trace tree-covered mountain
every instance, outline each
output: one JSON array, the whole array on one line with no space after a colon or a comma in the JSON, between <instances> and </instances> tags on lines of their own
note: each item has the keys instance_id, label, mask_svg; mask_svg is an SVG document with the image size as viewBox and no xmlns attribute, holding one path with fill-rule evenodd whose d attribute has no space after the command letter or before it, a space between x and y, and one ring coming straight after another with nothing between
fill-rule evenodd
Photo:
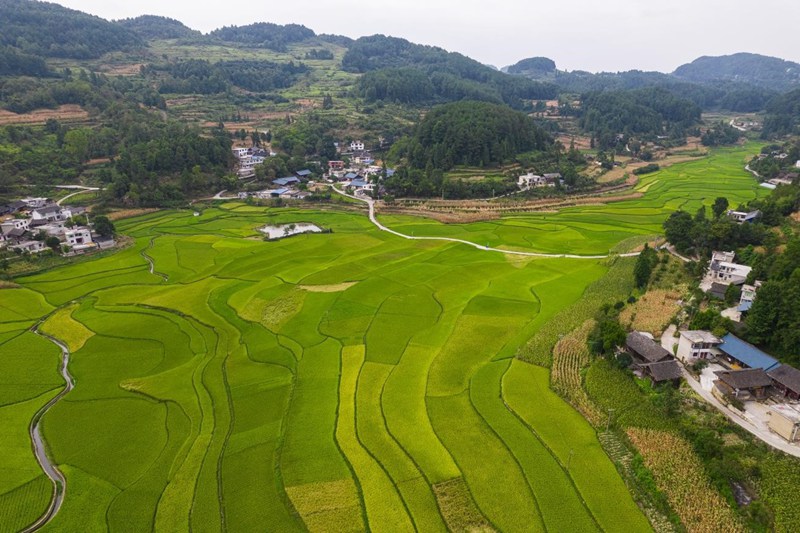
<instances>
[{"instance_id":1,"label":"tree-covered mountain","mask_svg":"<svg viewBox=\"0 0 800 533\"><path fill-rule=\"evenodd\" d=\"M595 136L601 148L615 146L617 135L633 135L645 138L669 137L677 139L685 136L688 129L700 120L701 110L698 106L689 100L677 97L665 89L653 87L628 91L610 91L589 93L583 98L580 120L581 127Z\"/></svg>"},{"instance_id":2,"label":"tree-covered mountain","mask_svg":"<svg viewBox=\"0 0 800 533\"><path fill-rule=\"evenodd\" d=\"M674 75L679 78L696 82L733 81L742 82L779 91L786 91L800 86L800 64L772 57L749 53L739 53L718 57L704 56L679 67L674 71Z\"/></svg>"},{"instance_id":3,"label":"tree-covered mountain","mask_svg":"<svg viewBox=\"0 0 800 533\"><path fill-rule=\"evenodd\" d=\"M181 22L177 20L166 17L150 15L143 15L138 17L123 19L115 22L120 25L135 32L142 38L146 40L163 39L171 39L201 37L202 33L188 27Z\"/></svg>"},{"instance_id":4,"label":"tree-covered mountain","mask_svg":"<svg viewBox=\"0 0 800 533\"><path fill-rule=\"evenodd\" d=\"M800 87L785 94L778 96L768 103L763 128L763 133L765 137L771 137L790 134L800 134Z\"/></svg>"},{"instance_id":5,"label":"tree-covered mountain","mask_svg":"<svg viewBox=\"0 0 800 533\"><path fill-rule=\"evenodd\" d=\"M463 101L437 106L427 114L417 126L406 147L405 155L411 167L447 170L456 165L485 166L507 162L522 152L546 149L553 141L549 135L535 124L533 120L523 113L512 110L505 106L485 102Z\"/></svg>"},{"instance_id":6,"label":"tree-covered mountain","mask_svg":"<svg viewBox=\"0 0 800 533\"><path fill-rule=\"evenodd\" d=\"M277 51L285 51L289 44L303 41L316 35L314 31L304 26L295 24L282 25L261 22L243 26L227 26L213 31L208 35L222 41L236 43L248 46L271 49Z\"/></svg>"},{"instance_id":7,"label":"tree-covered mountain","mask_svg":"<svg viewBox=\"0 0 800 533\"><path fill-rule=\"evenodd\" d=\"M532 58L520 62L505 69L508 73L521 76L538 81L543 81L556 84L562 92L578 94L606 91L620 91L653 87L666 89L679 97L689 99L704 110L725 110L737 112L755 112L764 110L766 103L779 93L774 90L739 81L718 81L702 83L685 80L670 74L635 70L613 73L606 72L594 73L583 71L566 71L556 70L546 70L549 60L545 58Z\"/></svg>"},{"instance_id":8,"label":"tree-covered mountain","mask_svg":"<svg viewBox=\"0 0 800 533\"><path fill-rule=\"evenodd\" d=\"M433 100L446 101L466 98L494 102L503 102L516 108L523 108L523 100L553 98L558 94L555 86L505 74L458 53L453 53L437 47L414 44L404 39L375 35L357 39L349 47L342 61L343 68L351 72L368 73L359 85L359 93L368 100L385 100L409 103L427 103Z\"/></svg>"},{"instance_id":9,"label":"tree-covered mountain","mask_svg":"<svg viewBox=\"0 0 800 533\"><path fill-rule=\"evenodd\" d=\"M534 57L524 59L513 65L507 67L503 70L510 74L536 76L543 76L554 75L556 72L556 63L551 59L544 57Z\"/></svg>"},{"instance_id":10,"label":"tree-covered mountain","mask_svg":"<svg viewBox=\"0 0 800 533\"><path fill-rule=\"evenodd\" d=\"M0 45L13 46L28 54L51 57L86 59L99 57L108 52L133 49L144 46L142 39L131 30L98 17L63 7L58 4L28 0L0 0Z\"/></svg>"}]
</instances>

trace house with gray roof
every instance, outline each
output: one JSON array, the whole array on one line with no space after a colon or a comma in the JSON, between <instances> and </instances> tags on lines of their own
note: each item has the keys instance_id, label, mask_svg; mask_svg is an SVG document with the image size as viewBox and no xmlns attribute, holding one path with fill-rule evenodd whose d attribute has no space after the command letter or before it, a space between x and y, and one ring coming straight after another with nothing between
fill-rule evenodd
<instances>
[{"instance_id":1,"label":"house with gray roof","mask_svg":"<svg viewBox=\"0 0 800 533\"><path fill-rule=\"evenodd\" d=\"M635 363L640 365L647 364L656 363L673 359L672 354L652 339L640 332L632 332L627 335L626 342L626 349L632 356Z\"/></svg>"},{"instance_id":2,"label":"house with gray roof","mask_svg":"<svg viewBox=\"0 0 800 533\"><path fill-rule=\"evenodd\" d=\"M772 380L775 390L785 397L791 400L800 400L800 370L786 364L782 364L776 368L771 369L767 373Z\"/></svg>"}]
</instances>

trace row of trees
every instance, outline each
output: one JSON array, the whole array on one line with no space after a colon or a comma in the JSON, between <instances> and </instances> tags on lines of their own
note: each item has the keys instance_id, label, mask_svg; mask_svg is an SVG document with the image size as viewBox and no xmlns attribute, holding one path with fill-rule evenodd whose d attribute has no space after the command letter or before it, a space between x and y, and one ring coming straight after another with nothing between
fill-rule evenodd
<instances>
[{"instance_id":1,"label":"row of trees","mask_svg":"<svg viewBox=\"0 0 800 533\"><path fill-rule=\"evenodd\" d=\"M701 207L694 216L687 212L682 210L672 213L663 225L666 238L680 253L695 253L702 256L709 256L713 250L730 250L750 245L755 246L763 244L767 234L766 226L760 222L744 224L737 223L725 215L728 208L728 200L721 197L716 199L712 209L713 216L709 217L705 207Z\"/></svg>"},{"instance_id":2,"label":"row of trees","mask_svg":"<svg viewBox=\"0 0 800 533\"><path fill-rule=\"evenodd\" d=\"M256 92L265 92L288 87L295 83L299 75L308 72L308 67L301 63L278 63L260 60L239 60L211 63L205 60L191 59L163 65L150 65L142 68L142 74L149 77L158 77L160 73L167 73L158 80L159 93L196 94L216 94L225 92L233 86Z\"/></svg>"}]
</instances>

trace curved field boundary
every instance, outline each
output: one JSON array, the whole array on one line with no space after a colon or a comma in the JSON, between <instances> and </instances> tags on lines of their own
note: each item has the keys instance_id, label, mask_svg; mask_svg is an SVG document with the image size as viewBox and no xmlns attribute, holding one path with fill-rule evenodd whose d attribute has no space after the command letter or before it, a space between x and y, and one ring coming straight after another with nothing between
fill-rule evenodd
<instances>
[{"instance_id":1,"label":"curved field boundary","mask_svg":"<svg viewBox=\"0 0 800 533\"><path fill-rule=\"evenodd\" d=\"M46 413L67 394L74 388L74 380L68 369L70 354L69 348L63 343L55 338L40 332L39 327L43 321L34 326L31 331L56 345L60 349L62 354L60 372L65 381L65 386L60 392L43 406L32 418L29 431L36 458L44 473L53 482L53 495L50 505L44 514L31 525L22 530L25 533L36 531L48 524L58 513L63 503L66 492L66 478L53 461L49 458L44 441L41 434L41 420Z\"/></svg>"},{"instance_id":2,"label":"curved field boundary","mask_svg":"<svg viewBox=\"0 0 800 533\"><path fill-rule=\"evenodd\" d=\"M169 281L169 276L165 274L159 272L155 270L155 260L151 256L147 254L147 250L152 249L155 244L155 237L150 239L148 246L140 251L140 255L148 262L149 268L149 273L161 277L165 281Z\"/></svg>"},{"instance_id":3,"label":"curved field boundary","mask_svg":"<svg viewBox=\"0 0 800 533\"><path fill-rule=\"evenodd\" d=\"M474 248L485 251L497 252L505 254L541 258L561 258L584 259L606 259L612 254L598 255L553 254L535 252L527 252L501 249L480 245L470 241L454 238L445 237L413 236L407 235L391 229L385 226L378 221L375 214L374 204L374 200L362 198L345 193L335 187L331 188L339 194L365 203L367 203L369 210L369 219L378 229L408 240L424 240L441 241L465 244ZM614 256L625 257L635 257L639 255L639 252L633 252L622 254L613 254Z\"/></svg>"}]
</instances>

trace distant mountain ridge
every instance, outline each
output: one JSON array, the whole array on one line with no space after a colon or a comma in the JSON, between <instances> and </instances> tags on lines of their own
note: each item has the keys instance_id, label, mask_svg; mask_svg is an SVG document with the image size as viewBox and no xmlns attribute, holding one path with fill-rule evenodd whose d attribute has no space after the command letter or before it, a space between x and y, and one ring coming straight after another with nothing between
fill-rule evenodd
<instances>
[{"instance_id":1,"label":"distant mountain ridge","mask_svg":"<svg viewBox=\"0 0 800 533\"><path fill-rule=\"evenodd\" d=\"M739 53L725 56L702 56L689 63L679 66L673 73L647 72L636 70L615 73L607 72L592 73L583 71L559 71L552 59L541 57L533 57L522 60L501 70L510 74L523 76L534 80L555 82L570 90L580 91L615 89L629 89L652 85L672 85L688 82L702 84L753 86L777 92L784 92L800 87L800 64L778 58L750 53Z\"/></svg>"},{"instance_id":2,"label":"distant mountain ridge","mask_svg":"<svg viewBox=\"0 0 800 533\"><path fill-rule=\"evenodd\" d=\"M703 56L679 67L672 73L676 77L687 80L697 82L730 81L743 82L784 92L800 86L800 64L778 58L749 53L739 53L725 56Z\"/></svg>"}]
</instances>

